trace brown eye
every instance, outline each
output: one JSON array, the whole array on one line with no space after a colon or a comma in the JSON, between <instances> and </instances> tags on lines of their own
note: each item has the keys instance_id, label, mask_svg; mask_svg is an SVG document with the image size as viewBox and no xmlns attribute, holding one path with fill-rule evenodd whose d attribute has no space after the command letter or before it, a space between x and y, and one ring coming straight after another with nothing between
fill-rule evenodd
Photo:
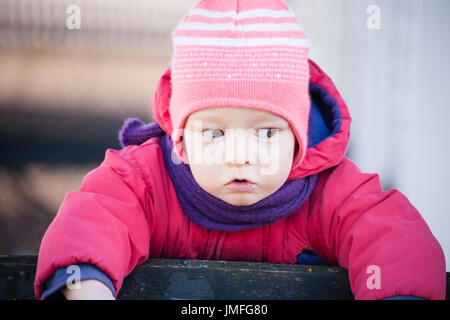
<instances>
[{"instance_id":1,"label":"brown eye","mask_svg":"<svg viewBox=\"0 0 450 320\"><path fill-rule=\"evenodd\" d=\"M264 128L262 129L258 129L258 130L257 134L259 138L268 139L272 138L273 137L278 133L279 129L271 128Z\"/></svg>"}]
</instances>

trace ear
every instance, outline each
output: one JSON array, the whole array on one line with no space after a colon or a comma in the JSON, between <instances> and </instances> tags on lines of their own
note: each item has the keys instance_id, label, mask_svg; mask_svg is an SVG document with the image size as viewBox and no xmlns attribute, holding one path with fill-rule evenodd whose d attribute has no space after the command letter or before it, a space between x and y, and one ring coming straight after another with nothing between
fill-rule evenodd
<instances>
[{"instance_id":1,"label":"ear","mask_svg":"<svg viewBox=\"0 0 450 320\"><path fill-rule=\"evenodd\" d=\"M178 159L176 160L180 160L186 164L189 164L189 162L186 150L185 141L182 135L180 137L178 142L175 141L175 143L172 136L173 148L173 152L177 157ZM179 163L179 161L176 162Z\"/></svg>"},{"instance_id":2,"label":"ear","mask_svg":"<svg viewBox=\"0 0 450 320\"><path fill-rule=\"evenodd\" d=\"M181 138L180 145L182 149L182 156L181 158L185 164L189 164L188 154L187 151L184 137L182 136Z\"/></svg>"}]
</instances>

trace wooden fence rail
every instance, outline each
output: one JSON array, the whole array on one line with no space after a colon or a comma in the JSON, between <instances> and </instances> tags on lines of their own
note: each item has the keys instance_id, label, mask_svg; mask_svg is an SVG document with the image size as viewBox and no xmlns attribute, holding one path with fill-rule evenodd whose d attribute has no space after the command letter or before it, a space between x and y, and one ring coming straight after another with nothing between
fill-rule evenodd
<instances>
[{"instance_id":1,"label":"wooden fence rail","mask_svg":"<svg viewBox=\"0 0 450 320\"><path fill-rule=\"evenodd\" d=\"M255 299L267 300L272 299L353 299L346 270L337 267L269 264L265 263L235 262L216 261L161 259L150 259L137 267L124 281L118 299L145 299L154 300L187 299L221 300L226 299L238 300ZM35 299L33 289L37 256L0 256L0 299ZM447 289L450 283L450 273L447 273ZM447 300L449 295L447 290Z\"/></svg>"}]
</instances>

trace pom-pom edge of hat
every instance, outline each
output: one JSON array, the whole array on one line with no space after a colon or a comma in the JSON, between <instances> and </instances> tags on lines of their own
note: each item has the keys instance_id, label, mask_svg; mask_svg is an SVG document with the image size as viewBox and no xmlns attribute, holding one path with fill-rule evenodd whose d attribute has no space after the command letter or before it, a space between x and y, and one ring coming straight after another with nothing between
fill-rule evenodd
<instances>
[{"instance_id":1,"label":"pom-pom edge of hat","mask_svg":"<svg viewBox=\"0 0 450 320\"><path fill-rule=\"evenodd\" d=\"M283 118L289 123L298 144L298 149L293 158L292 167L298 166L306 155L308 122L310 109L308 52L309 43L293 11L282 0L258 1L230 1L202 0L186 14L172 34L173 48L171 63L171 76L172 92L169 107L173 129L171 135L175 152L185 163L189 163L182 141L184 127L189 116L196 111L213 107L244 107L271 112Z\"/></svg>"}]
</instances>

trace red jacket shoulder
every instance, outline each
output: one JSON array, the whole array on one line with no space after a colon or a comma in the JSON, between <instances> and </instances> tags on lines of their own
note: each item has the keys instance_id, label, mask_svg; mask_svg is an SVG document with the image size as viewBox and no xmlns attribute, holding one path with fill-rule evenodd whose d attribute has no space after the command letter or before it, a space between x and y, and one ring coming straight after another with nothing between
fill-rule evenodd
<instances>
[{"instance_id":1,"label":"red jacket shoulder","mask_svg":"<svg viewBox=\"0 0 450 320\"><path fill-rule=\"evenodd\" d=\"M383 191L378 174L363 173L350 159L345 158L340 164L322 172L311 198L308 226L308 234L313 247L320 256L329 262L336 264L348 269L353 292L358 299L379 299L397 295L416 296L431 299L445 298L445 262L442 249L418 211L402 193L395 189ZM367 284L373 265L381 272L381 287L375 290ZM422 281L424 273L429 277Z\"/></svg>"}]
</instances>

